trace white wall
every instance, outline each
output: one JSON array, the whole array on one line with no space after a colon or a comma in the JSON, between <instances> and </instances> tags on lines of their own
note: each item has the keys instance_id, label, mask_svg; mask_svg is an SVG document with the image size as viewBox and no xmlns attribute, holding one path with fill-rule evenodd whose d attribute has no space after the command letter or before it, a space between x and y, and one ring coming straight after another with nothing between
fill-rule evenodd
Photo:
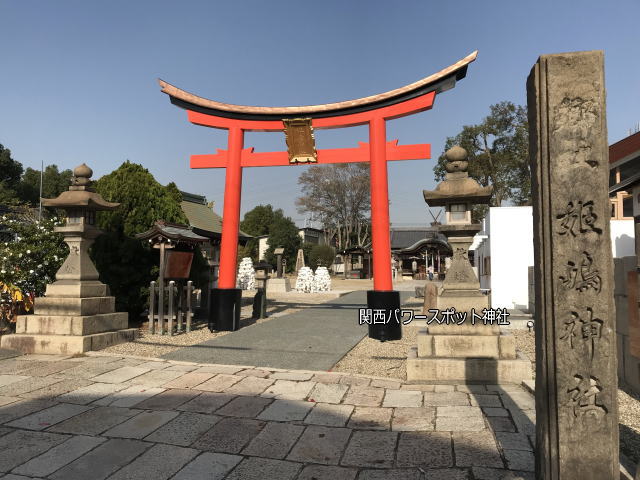
<instances>
[{"instance_id":1,"label":"white wall","mask_svg":"<svg viewBox=\"0 0 640 480\"><path fill-rule=\"evenodd\" d=\"M490 238L491 276L490 281L492 308L515 308L528 309L528 267L534 264L533 239L533 217L531 205L523 207L493 207L489 209L488 219Z\"/></svg>"},{"instance_id":2,"label":"white wall","mask_svg":"<svg viewBox=\"0 0 640 480\"><path fill-rule=\"evenodd\" d=\"M610 223L611 238L613 257L618 258L635 255L635 245L634 220L611 220Z\"/></svg>"},{"instance_id":3,"label":"white wall","mask_svg":"<svg viewBox=\"0 0 640 480\"><path fill-rule=\"evenodd\" d=\"M259 260L263 260L265 255L265 253L269 246L268 241L268 237L262 237L258 238L258 258Z\"/></svg>"}]
</instances>

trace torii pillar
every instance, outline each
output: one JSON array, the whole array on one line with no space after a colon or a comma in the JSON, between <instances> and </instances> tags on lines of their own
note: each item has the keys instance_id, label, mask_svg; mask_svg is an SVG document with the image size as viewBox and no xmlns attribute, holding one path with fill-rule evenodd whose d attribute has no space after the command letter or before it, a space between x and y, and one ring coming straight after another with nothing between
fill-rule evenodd
<instances>
[{"instance_id":1,"label":"torii pillar","mask_svg":"<svg viewBox=\"0 0 640 480\"><path fill-rule=\"evenodd\" d=\"M400 146L397 140L386 142L386 121L417 113L432 108L436 94L453 88L457 80L465 77L468 64L475 60L477 51L463 59L437 73L406 86L377 95L349 101L320 105L293 107L263 107L226 104L194 95L160 80L162 91L169 95L173 104L187 110L189 122L199 125L228 130L228 150L218 150L216 154L191 156L191 168L225 168L226 172L219 276L218 287L212 291L212 307L209 324L211 330L236 330L239 326L241 290L236 288L237 242L239 230L242 180L242 167L248 167L359 162L370 161L372 234L374 289L367 292L368 308L386 310L389 321L385 323L369 324L369 336L382 341L401 339L401 326L391 313L400 307L399 291L393 291L389 223L387 161L430 158L430 145L424 144ZM316 150L313 130L348 127L358 125L369 125L369 143L359 143L358 148ZM244 131L285 131L288 151L272 152L254 152L252 148L244 148Z\"/></svg>"}]
</instances>

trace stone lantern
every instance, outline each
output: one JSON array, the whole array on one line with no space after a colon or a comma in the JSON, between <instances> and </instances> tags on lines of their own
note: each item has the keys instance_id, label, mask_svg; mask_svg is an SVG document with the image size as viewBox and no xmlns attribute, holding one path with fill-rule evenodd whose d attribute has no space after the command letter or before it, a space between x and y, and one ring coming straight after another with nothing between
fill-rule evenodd
<instances>
[{"instance_id":1,"label":"stone lantern","mask_svg":"<svg viewBox=\"0 0 640 480\"><path fill-rule=\"evenodd\" d=\"M128 313L115 311L115 298L109 295L108 286L99 281L99 275L88 254L89 247L102 232L95 226L96 212L116 209L120 204L108 202L91 188L92 169L83 164L74 169L72 185L55 199L43 199L43 205L66 211L66 225L54 229L62 234L69 247L69 254L56 274L56 281L46 287L45 297L35 298L34 315L19 316L16 325L16 335L2 336L1 347L15 349L27 353L73 354L102 348L135 338L136 329L128 329Z\"/></svg>"},{"instance_id":2,"label":"stone lantern","mask_svg":"<svg viewBox=\"0 0 640 480\"><path fill-rule=\"evenodd\" d=\"M408 381L479 383L517 383L531 379L531 362L516 353L514 336L502 333L497 322L487 324L473 317L472 312L481 317L489 306L489 297L480 293L479 282L468 259L468 250L475 234L481 230L481 225L471 222L471 207L476 204L488 204L492 191L492 186L482 187L468 175L467 152L459 146L455 146L446 152L446 178L432 191L422 191L427 205L445 207L447 224L438 226L452 247L453 257L442 286L438 288L428 308L438 310L439 319L433 320L432 310L425 312L430 320L426 329L419 330L417 347L410 350L407 362L407 377ZM454 309L459 314L450 322L443 322L442 311ZM425 290L425 304L428 295Z\"/></svg>"},{"instance_id":3,"label":"stone lantern","mask_svg":"<svg viewBox=\"0 0 640 480\"><path fill-rule=\"evenodd\" d=\"M458 146L454 146L445 153L446 161L445 168L447 172L445 180L440 183L434 191L423 191L425 202L431 207L440 206L445 208L446 224L438 226L438 230L445 235L452 249L453 256L439 295L437 308L442 309L453 307L458 311L468 311L472 308L479 310L489 307L488 297L480 292L480 285L468 258L468 250L473 241L473 236L482 229L481 224L474 224L471 220L471 208L475 204L485 205L489 203L493 188L492 186L482 187L467 174L468 162L466 150Z\"/></svg>"}]
</instances>

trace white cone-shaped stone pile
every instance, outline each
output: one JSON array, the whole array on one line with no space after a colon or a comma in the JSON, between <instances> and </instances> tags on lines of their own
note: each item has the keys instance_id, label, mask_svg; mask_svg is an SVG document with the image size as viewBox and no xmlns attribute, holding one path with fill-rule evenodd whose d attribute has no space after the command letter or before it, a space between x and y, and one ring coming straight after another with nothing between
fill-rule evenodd
<instances>
[{"instance_id":1,"label":"white cone-shaped stone pile","mask_svg":"<svg viewBox=\"0 0 640 480\"><path fill-rule=\"evenodd\" d=\"M321 266L316 269L314 280L315 286L315 290L318 292L325 292L331 290L331 279L327 267Z\"/></svg>"},{"instance_id":2,"label":"white cone-shaped stone pile","mask_svg":"<svg viewBox=\"0 0 640 480\"><path fill-rule=\"evenodd\" d=\"M315 290L314 285L314 274L310 267L305 266L299 270L295 288L297 292L301 292L310 293Z\"/></svg>"},{"instance_id":3,"label":"white cone-shaped stone pile","mask_svg":"<svg viewBox=\"0 0 640 480\"><path fill-rule=\"evenodd\" d=\"M254 289L255 283L255 272L251 258L247 257L244 257L241 262L238 269L237 282L238 288L245 290L250 290Z\"/></svg>"}]
</instances>

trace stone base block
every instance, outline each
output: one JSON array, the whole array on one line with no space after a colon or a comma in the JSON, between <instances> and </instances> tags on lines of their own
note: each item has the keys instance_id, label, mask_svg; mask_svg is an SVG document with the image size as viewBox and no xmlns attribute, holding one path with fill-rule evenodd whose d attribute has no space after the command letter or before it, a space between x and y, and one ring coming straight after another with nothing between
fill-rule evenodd
<instances>
[{"instance_id":1,"label":"stone base block","mask_svg":"<svg viewBox=\"0 0 640 480\"><path fill-rule=\"evenodd\" d=\"M39 297L35 299L34 312L37 315L54 316L87 316L100 314L115 313L115 297L106 296L104 297L87 297L83 298L61 297Z\"/></svg>"},{"instance_id":2,"label":"stone base block","mask_svg":"<svg viewBox=\"0 0 640 480\"><path fill-rule=\"evenodd\" d=\"M442 335L500 335L500 326L496 324L488 324L486 325L481 322L474 325L468 322L465 322L460 325L454 324L442 324L432 323L428 325L427 329L429 334Z\"/></svg>"},{"instance_id":3,"label":"stone base block","mask_svg":"<svg viewBox=\"0 0 640 480\"><path fill-rule=\"evenodd\" d=\"M132 328L115 331L82 336L78 335L33 335L19 334L5 335L1 337L0 347L20 351L26 354L63 354L68 355L103 349L111 345L133 340L137 334L138 329Z\"/></svg>"},{"instance_id":4,"label":"stone base block","mask_svg":"<svg viewBox=\"0 0 640 480\"><path fill-rule=\"evenodd\" d=\"M418 357L452 357L456 358L469 357L499 358L500 354L498 342L499 336L489 335L423 335L418 334Z\"/></svg>"},{"instance_id":5,"label":"stone base block","mask_svg":"<svg viewBox=\"0 0 640 480\"><path fill-rule=\"evenodd\" d=\"M291 289L290 282L288 278L270 278L267 283L267 297L270 292L274 293L289 292Z\"/></svg>"},{"instance_id":6,"label":"stone base block","mask_svg":"<svg viewBox=\"0 0 640 480\"><path fill-rule=\"evenodd\" d=\"M532 379L531 361L518 351L518 358L512 359L466 358L424 358L418 357L417 347L412 347L409 352L407 360L407 381L439 382L468 382L493 384L500 383L520 383L524 380Z\"/></svg>"},{"instance_id":7,"label":"stone base block","mask_svg":"<svg viewBox=\"0 0 640 480\"><path fill-rule=\"evenodd\" d=\"M101 314L87 316L59 316L29 315L19 316L16 323L16 334L65 335L88 335L116 330L126 329L128 326L128 314L125 312Z\"/></svg>"},{"instance_id":8,"label":"stone base block","mask_svg":"<svg viewBox=\"0 0 640 480\"><path fill-rule=\"evenodd\" d=\"M456 312L470 312L473 308L477 314L480 314L484 308L489 309L489 297L480 293L479 291L462 291L444 290L444 289L439 292L437 299L437 309L444 310L454 308Z\"/></svg>"},{"instance_id":9,"label":"stone base block","mask_svg":"<svg viewBox=\"0 0 640 480\"><path fill-rule=\"evenodd\" d=\"M46 297L71 297L75 298L98 297L106 297L109 295L108 286L98 281L80 281L60 280L62 281L57 281L52 284L47 285L46 290Z\"/></svg>"}]
</instances>

